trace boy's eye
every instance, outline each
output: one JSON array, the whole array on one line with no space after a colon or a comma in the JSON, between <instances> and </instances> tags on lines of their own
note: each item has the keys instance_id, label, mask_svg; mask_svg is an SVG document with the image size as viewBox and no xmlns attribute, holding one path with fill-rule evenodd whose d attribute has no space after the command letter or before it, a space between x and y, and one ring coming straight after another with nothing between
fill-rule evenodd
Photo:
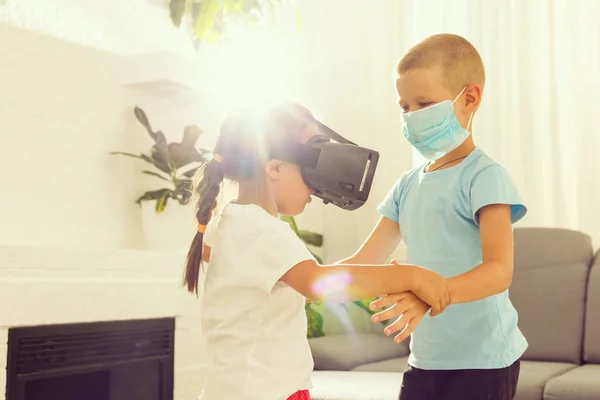
<instances>
[{"instance_id":1,"label":"boy's eye","mask_svg":"<svg viewBox=\"0 0 600 400\"><path fill-rule=\"evenodd\" d=\"M420 102L419 105L421 108L425 108L433 104L432 102Z\"/></svg>"},{"instance_id":2,"label":"boy's eye","mask_svg":"<svg viewBox=\"0 0 600 400\"><path fill-rule=\"evenodd\" d=\"M402 109L404 113L405 113L409 112L410 108L407 104L406 106L401 106Z\"/></svg>"}]
</instances>

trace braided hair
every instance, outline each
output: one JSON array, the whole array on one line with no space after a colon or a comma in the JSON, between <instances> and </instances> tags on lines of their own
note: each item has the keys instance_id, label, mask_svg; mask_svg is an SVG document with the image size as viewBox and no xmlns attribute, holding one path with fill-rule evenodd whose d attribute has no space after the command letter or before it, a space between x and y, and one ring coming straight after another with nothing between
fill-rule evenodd
<instances>
[{"instance_id":1,"label":"braided hair","mask_svg":"<svg viewBox=\"0 0 600 400\"><path fill-rule=\"evenodd\" d=\"M217 206L217 198L224 178L224 174L221 163L214 159L204 165L196 175L198 183L195 186L195 193L198 199L196 209L196 218L199 225L205 227L210 221L212 215ZM203 253L203 244L204 232L198 231L194 237L189 251L187 256L184 277L185 284L189 292L198 294L198 285Z\"/></svg>"},{"instance_id":2,"label":"braided hair","mask_svg":"<svg viewBox=\"0 0 600 400\"><path fill-rule=\"evenodd\" d=\"M194 194L197 198L196 207L196 216L199 227L187 255L184 276L184 284L189 292L198 295L198 286L202 260L204 231L217 207L217 198L225 178L237 182L248 179L253 179L260 175L264 164L268 159L269 150L281 140L299 140L301 135L309 125L316 122L309 110L299 104L288 101L271 102L261 109L238 109L228 115L223 122L215 148L215 157L198 170L194 178Z\"/></svg>"}]
</instances>

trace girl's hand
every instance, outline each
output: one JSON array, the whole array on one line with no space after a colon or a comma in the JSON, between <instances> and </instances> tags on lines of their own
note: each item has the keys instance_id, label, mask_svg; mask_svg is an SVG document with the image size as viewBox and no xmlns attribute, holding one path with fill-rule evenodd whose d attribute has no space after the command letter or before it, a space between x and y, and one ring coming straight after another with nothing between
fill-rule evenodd
<instances>
[{"instance_id":1,"label":"girl's hand","mask_svg":"<svg viewBox=\"0 0 600 400\"><path fill-rule=\"evenodd\" d=\"M450 305L451 301L448 285L448 281L440 275L432 271L424 269L421 269L415 282L414 289L411 291L428 304L431 308L431 317L436 316L442 313L447 306Z\"/></svg>"},{"instance_id":2,"label":"girl's hand","mask_svg":"<svg viewBox=\"0 0 600 400\"><path fill-rule=\"evenodd\" d=\"M394 322L385 328L384 333L387 337L396 332L401 331L394 339L395 343L399 343L406 339L414 330L423 317L431 307L412 292L404 292L394 294L387 295L371 303L370 309L375 310L391 305L389 308L372 316L372 321L377 322L389 320L395 317L399 316Z\"/></svg>"},{"instance_id":3,"label":"girl's hand","mask_svg":"<svg viewBox=\"0 0 600 400\"><path fill-rule=\"evenodd\" d=\"M411 290L431 308L431 316L433 317L442 313L447 306L451 304L452 300L449 292L447 280L440 275L432 271L420 268L416 286ZM394 258L390 263L396 265L400 265ZM378 309L384 306L380 306L374 309Z\"/></svg>"}]
</instances>

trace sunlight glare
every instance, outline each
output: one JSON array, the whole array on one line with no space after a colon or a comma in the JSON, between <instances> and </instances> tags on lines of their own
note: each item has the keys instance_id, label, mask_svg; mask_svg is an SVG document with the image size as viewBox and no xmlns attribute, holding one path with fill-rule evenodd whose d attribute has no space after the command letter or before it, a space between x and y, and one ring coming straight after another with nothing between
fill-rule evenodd
<instances>
[{"instance_id":1,"label":"sunlight glare","mask_svg":"<svg viewBox=\"0 0 600 400\"><path fill-rule=\"evenodd\" d=\"M227 41L207 48L203 58L207 64L210 91L215 100L227 108L244 105L256 104L269 98L285 96L287 89L286 84L294 70L296 64L293 35L265 29L255 31L244 31L234 32L229 36Z\"/></svg>"}]
</instances>

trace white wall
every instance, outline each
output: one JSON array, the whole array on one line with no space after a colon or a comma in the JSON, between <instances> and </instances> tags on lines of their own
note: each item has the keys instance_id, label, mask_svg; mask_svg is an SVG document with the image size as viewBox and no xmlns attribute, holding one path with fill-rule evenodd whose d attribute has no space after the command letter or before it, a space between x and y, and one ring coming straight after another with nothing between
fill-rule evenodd
<instances>
[{"instance_id":1,"label":"white wall","mask_svg":"<svg viewBox=\"0 0 600 400\"><path fill-rule=\"evenodd\" d=\"M0 159L2 184L15 195L0 198L0 244L119 248L143 246L140 213L133 201L143 188L150 188L153 180L143 179L137 172L145 166L133 160L107 156L111 150L146 151L150 142L131 114L134 104L146 109L154 126L163 130L170 139L179 139L184 125L195 122L207 132L199 145L211 148L224 109L202 90L180 96L157 96L124 88L119 80L123 66L122 56L167 49L185 56L190 42L172 27L165 10L141 0L132 1L128 10L117 0L98 2L72 2L65 0L50 0L23 2L8 0L6 6L0 8L0 34L4 51L12 56L0 59L0 134L9 151ZM335 259L353 252L378 218L374 208L402 171L410 166L410 150L401 137L390 71L396 58L404 49L401 28L393 29L396 22L388 6L356 1L354 10L338 0L324 4L315 0L307 0L301 4L303 19L302 53L305 63L290 84L291 96L304 102L336 130L361 144L381 151L380 165L369 204L359 211L350 213L313 203L306 215L299 220L303 227L323 231L326 236L326 259ZM368 31L355 29L364 15L380 20L382 25ZM381 40L382 29L398 33Z\"/></svg>"},{"instance_id":2,"label":"white wall","mask_svg":"<svg viewBox=\"0 0 600 400\"><path fill-rule=\"evenodd\" d=\"M159 4L160 0L127 0L126 3L120 0L2 0L0 4L0 23L19 27L84 45L122 54L140 53L159 50L168 50L174 53L186 55L192 54L193 48L184 31L177 31L169 21L168 10L164 7L158 7L150 4ZM162 3L167 4L166 0Z\"/></svg>"},{"instance_id":3,"label":"white wall","mask_svg":"<svg viewBox=\"0 0 600 400\"><path fill-rule=\"evenodd\" d=\"M0 135L4 149L0 162L0 176L4 194L0 199L0 244L80 247L136 247L140 245L139 217L133 202L137 189L134 163L109 157L108 151L131 147L134 136L131 132L132 120L126 114L132 102L129 95L116 78L114 55L0 24L0 35L4 57L0 61Z\"/></svg>"}]
</instances>

